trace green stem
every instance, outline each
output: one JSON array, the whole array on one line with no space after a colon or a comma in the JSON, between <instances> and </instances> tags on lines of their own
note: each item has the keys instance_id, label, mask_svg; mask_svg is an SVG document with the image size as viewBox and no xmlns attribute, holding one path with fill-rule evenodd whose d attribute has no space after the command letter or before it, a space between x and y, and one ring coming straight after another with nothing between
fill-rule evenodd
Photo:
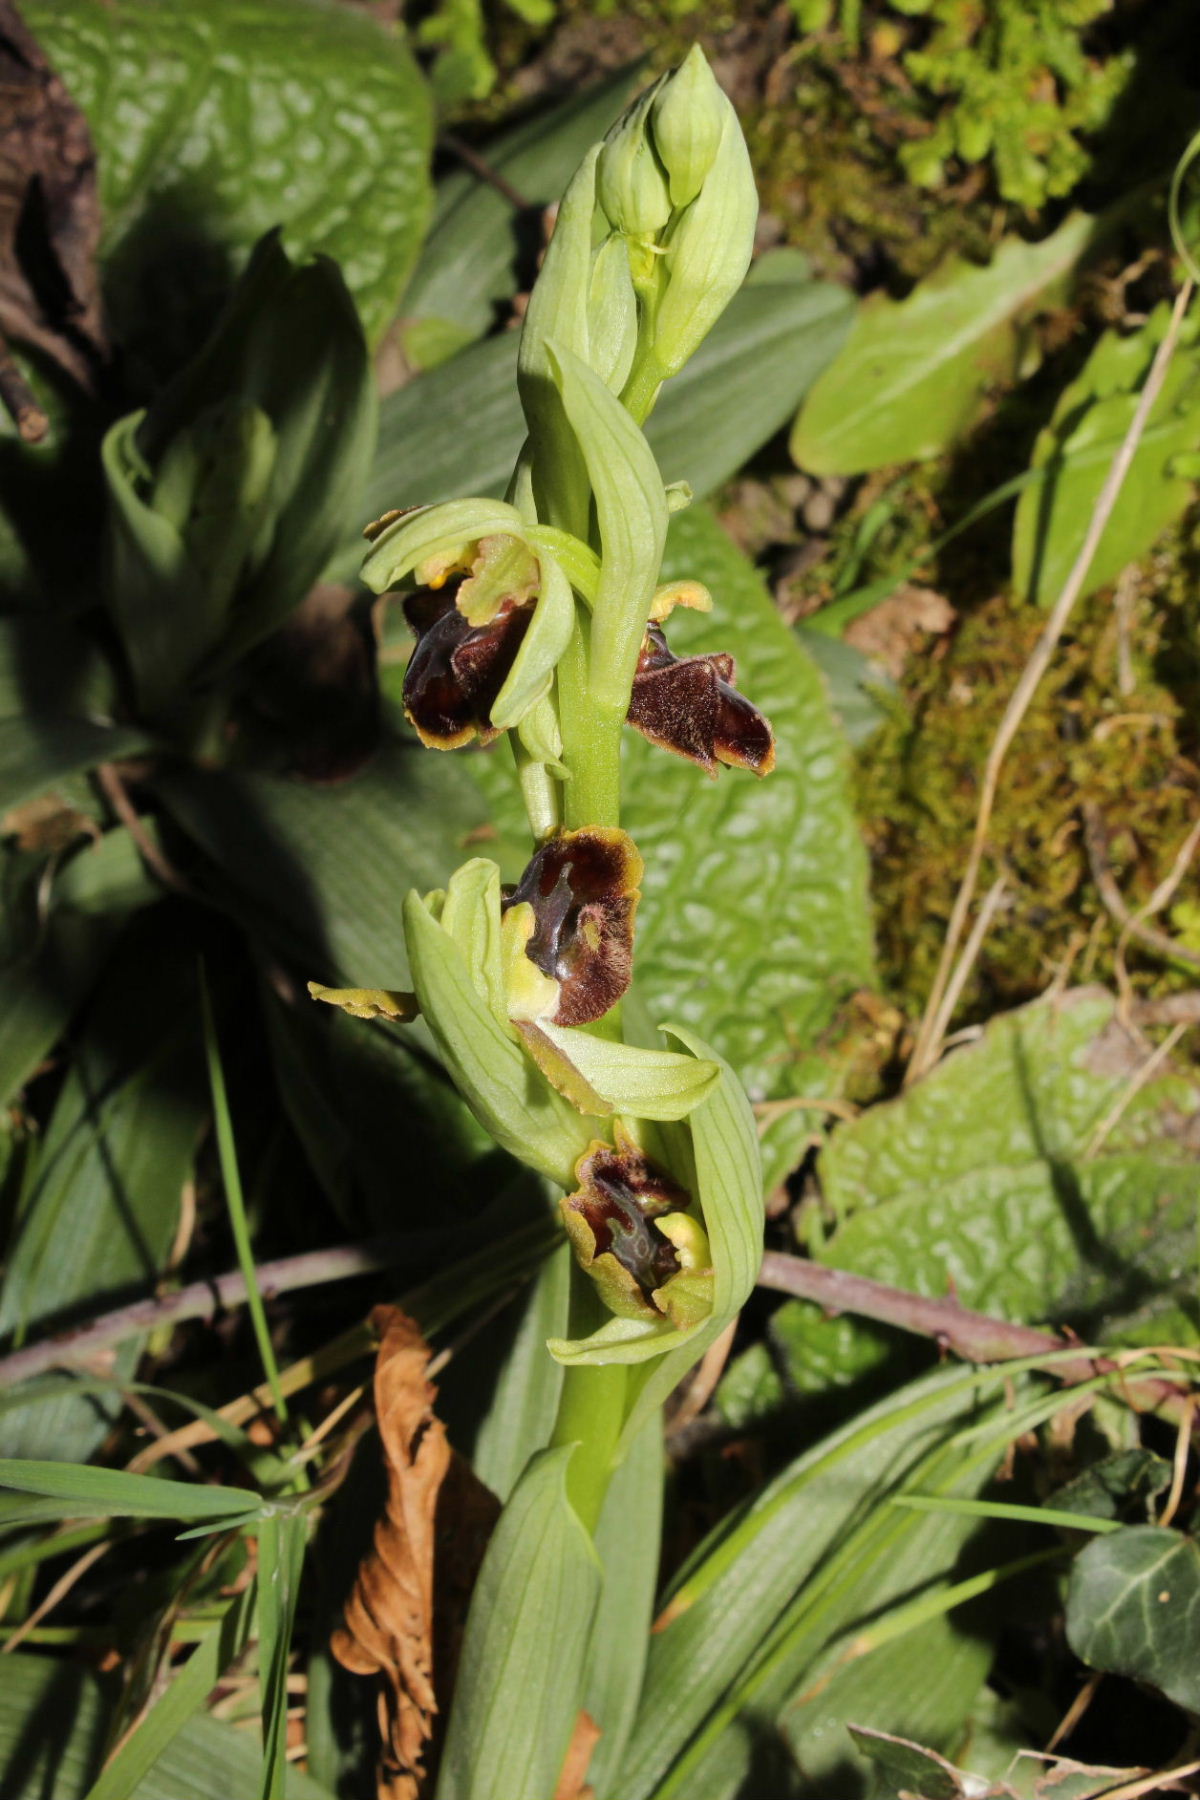
<instances>
[{"instance_id":1,"label":"green stem","mask_svg":"<svg viewBox=\"0 0 1200 1800\"><path fill-rule=\"evenodd\" d=\"M594 1533L616 1463L616 1450L625 1418L627 1371L621 1364L594 1367L574 1366L566 1368L551 1446L576 1445L567 1474L567 1492L571 1503L588 1532ZM585 1336L609 1319L590 1281L576 1266L572 1270L570 1329L572 1337Z\"/></svg>"},{"instance_id":2,"label":"green stem","mask_svg":"<svg viewBox=\"0 0 1200 1800\"><path fill-rule=\"evenodd\" d=\"M565 824L570 828L620 825L620 749L624 712L599 704L589 691L589 624L577 607L577 621L571 642L558 667L560 723L563 739L563 759L572 774L564 793Z\"/></svg>"}]
</instances>

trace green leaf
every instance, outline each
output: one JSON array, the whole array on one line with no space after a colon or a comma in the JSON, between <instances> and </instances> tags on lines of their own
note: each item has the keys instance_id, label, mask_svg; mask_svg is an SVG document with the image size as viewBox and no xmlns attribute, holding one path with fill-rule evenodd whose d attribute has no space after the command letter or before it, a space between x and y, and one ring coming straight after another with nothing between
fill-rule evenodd
<instances>
[{"instance_id":1,"label":"green leaf","mask_svg":"<svg viewBox=\"0 0 1200 1800\"><path fill-rule=\"evenodd\" d=\"M127 1800L140 1792L140 1782L203 1706L222 1674L245 1648L254 1611L256 1584L252 1582L240 1596L228 1603L220 1620L203 1636L186 1665L143 1716L132 1733L125 1737L87 1793L87 1800Z\"/></svg>"},{"instance_id":2,"label":"green leaf","mask_svg":"<svg viewBox=\"0 0 1200 1800\"><path fill-rule=\"evenodd\" d=\"M624 823L647 863L638 922L636 993L653 1018L672 1017L704 1036L738 1073L753 1102L836 1093L840 1076L830 1042L843 1001L873 979L865 855L851 805L846 745L829 709L820 675L779 618L757 573L704 509L693 507L672 521L662 578L697 577L714 592L713 614L676 611L668 625L672 648L680 655L729 651L737 658L739 687L771 719L777 738L777 769L762 782L738 770L706 783L694 767L627 731L623 748ZM799 1108L776 1118L762 1138L766 1180L773 1185L791 1168L816 1121Z\"/></svg>"},{"instance_id":3,"label":"green leaf","mask_svg":"<svg viewBox=\"0 0 1200 1800\"><path fill-rule=\"evenodd\" d=\"M403 299L405 343L415 327L436 321L457 331L460 342L483 336L492 326L497 306L528 285L522 239L531 214L557 201L589 147L601 138L628 95L636 72L628 68L488 141L487 167L523 196L529 210L519 209L491 183L466 170L456 171L436 184L434 221Z\"/></svg>"},{"instance_id":4,"label":"green leaf","mask_svg":"<svg viewBox=\"0 0 1200 1800\"><path fill-rule=\"evenodd\" d=\"M9 1800L84 1800L98 1763L112 1707L114 1690L74 1662L19 1652L4 1658L5 1680L0 1686L0 1788ZM224 1800L254 1792L261 1755L253 1738L231 1722L204 1715L191 1718L164 1748L134 1789L135 1800ZM331 1800L327 1791L295 1767L289 1769L288 1800ZM56 1729L38 1732L37 1742L31 1742L31 1721L53 1718Z\"/></svg>"},{"instance_id":5,"label":"green leaf","mask_svg":"<svg viewBox=\"0 0 1200 1800\"><path fill-rule=\"evenodd\" d=\"M1091 1542L1075 1560L1068 1592L1066 1626L1068 1641L1077 1655L1096 1670L1125 1675L1153 1687L1192 1713L1200 1711L1200 1549L1192 1539L1176 1531L1150 1526L1132 1526Z\"/></svg>"},{"instance_id":6,"label":"green leaf","mask_svg":"<svg viewBox=\"0 0 1200 1800\"><path fill-rule=\"evenodd\" d=\"M1045 241L1034 246L1015 238L1006 239L984 269L956 259L924 281L902 302L876 294L861 306L842 352L808 395L793 430L790 446L794 461L813 474L856 474L889 464L938 456L977 420L991 390L1025 373L1037 351L1028 326L1039 311L1056 302L1064 285L1095 238L1096 220L1076 212Z\"/></svg>"},{"instance_id":7,"label":"green leaf","mask_svg":"<svg viewBox=\"0 0 1200 1800\"><path fill-rule=\"evenodd\" d=\"M1166 1073L1131 1091L1145 1054L1123 1033L1112 997L1092 987L1045 999L992 1021L979 1041L954 1052L912 1090L834 1131L820 1166L825 1198L843 1224L819 1253L822 1260L928 1296L954 1291L963 1305L1007 1318L1072 1324L1088 1342L1109 1334L1133 1341L1197 1341L1190 1304L1195 1259L1195 1170L1177 1123L1200 1112L1200 1094L1192 1081ZM1088 1154L1095 1133L1123 1097L1129 1102L1111 1133Z\"/></svg>"},{"instance_id":8,"label":"green leaf","mask_svg":"<svg viewBox=\"0 0 1200 1800\"><path fill-rule=\"evenodd\" d=\"M1146 1514L1157 1497L1169 1488L1172 1476L1171 1463L1140 1446L1117 1452L1093 1464L1072 1480L1052 1493L1050 1499L1054 1506L1089 1514L1099 1519L1114 1520L1130 1505Z\"/></svg>"},{"instance_id":9,"label":"green leaf","mask_svg":"<svg viewBox=\"0 0 1200 1800\"><path fill-rule=\"evenodd\" d=\"M684 1794L703 1794L706 1800L735 1800L774 1756L785 1768L823 1762L843 1683L857 1684L884 1649L859 1658L845 1654L869 1621L875 1629L915 1593L932 1594L960 1575L964 1546L975 1526L962 1518L906 1513L880 1503L906 1487L952 1494L978 1492L999 1460L1010 1424L1003 1411L1003 1374L946 1369L900 1390L800 1456L693 1555L678 1579L653 1632L641 1703L627 1753L603 1800L675 1800ZM920 1683L901 1682L889 1728L919 1734L927 1718L925 1695L940 1684L922 1658ZM945 1706L970 1704L963 1688L954 1688L954 1663L971 1641L956 1629L943 1657L950 1679ZM957 1442L957 1430L970 1420L986 1428L973 1444ZM972 1666L970 1683L982 1683L987 1651ZM902 1663L886 1657L882 1673L890 1680Z\"/></svg>"},{"instance_id":10,"label":"green leaf","mask_svg":"<svg viewBox=\"0 0 1200 1800\"><path fill-rule=\"evenodd\" d=\"M264 1758L261 1790L262 1800L284 1800L287 1782L288 1670L305 1549L307 1522L301 1513L263 1519L257 1530L259 1560L256 1587Z\"/></svg>"},{"instance_id":11,"label":"green leaf","mask_svg":"<svg viewBox=\"0 0 1200 1800\"><path fill-rule=\"evenodd\" d=\"M414 986L441 1060L478 1120L501 1147L566 1189L572 1185L575 1165L594 1134L585 1120L547 1085L518 1043L478 993L463 955L413 891L404 903L403 917Z\"/></svg>"},{"instance_id":12,"label":"green leaf","mask_svg":"<svg viewBox=\"0 0 1200 1800\"><path fill-rule=\"evenodd\" d=\"M30 713L0 718L0 809L9 810L33 799L66 778L98 764L142 753L152 746L145 730L66 715Z\"/></svg>"},{"instance_id":13,"label":"green leaf","mask_svg":"<svg viewBox=\"0 0 1200 1800\"><path fill-rule=\"evenodd\" d=\"M194 1520L240 1516L260 1506L259 1496L251 1490L185 1482L67 1463L4 1458L0 1460L0 1488L63 1502L63 1517L129 1517Z\"/></svg>"},{"instance_id":14,"label":"green leaf","mask_svg":"<svg viewBox=\"0 0 1200 1800\"><path fill-rule=\"evenodd\" d=\"M397 912L407 888L435 889L462 858L463 842L486 821L478 793L460 759L430 753L394 734L387 736L369 767L348 782L323 789L273 775L176 769L158 773L155 786L175 819L210 858L218 899L259 937L311 977L340 984L407 990L412 986Z\"/></svg>"},{"instance_id":15,"label":"green leaf","mask_svg":"<svg viewBox=\"0 0 1200 1800\"><path fill-rule=\"evenodd\" d=\"M377 338L392 316L421 239L430 199L427 166L431 133L430 100L402 36L362 15L307 0L214 0L164 7L151 0L124 0L116 9L99 0L30 0L23 15L87 117L98 152L106 293L117 336L128 347L157 350L161 367L174 367L195 344L257 238L281 220L293 254L328 253L339 262L371 338Z\"/></svg>"},{"instance_id":16,"label":"green leaf","mask_svg":"<svg viewBox=\"0 0 1200 1800\"><path fill-rule=\"evenodd\" d=\"M1132 337L1109 331L1101 337L1080 375L1062 391L1051 421L1036 439L1031 467L1044 477L1022 489L1014 519L1013 562L1015 587L1044 606L1054 603L1078 554L1102 488L1133 417L1144 380L1167 326L1168 310L1165 305ZM1082 590L1085 594L1114 581L1122 569L1145 554L1165 527L1183 514L1195 491L1194 480L1175 465L1194 452L1200 437L1200 355L1194 341L1177 350L1092 561Z\"/></svg>"},{"instance_id":17,"label":"green leaf","mask_svg":"<svg viewBox=\"0 0 1200 1800\"><path fill-rule=\"evenodd\" d=\"M77 848L56 863L37 862L37 892L21 893L13 891L29 858L10 849L4 856L7 931L10 936L0 963L0 1103L8 1104L37 1068L67 1024L71 1012L93 982L116 937L132 913L161 898L161 889L151 880L129 833L121 827Z\"/></svg>"},{"instance_id":18,"label":"green leaf","mask_svg":"<svg viewBox=\"0 0 1200 1800\"><path fill-rule=\"evenodd\" d=\"M50 1120L34 1173L19 1201L0 1310L0 1333L23 1337L34 1326L50 1328L84 1308L91 1314L154 1285L175 1234L181 1192L191 1167L205 1105L194 1026L194 967L190 950L168 919L148 923L124 945L97 994ZM67 1397L8 1417L4 1445L14 1455L86 1458L103 1438L118 1401ZM117 1352L114 1374L128 1376L139 1351L139 1339L132 1339Z\"/></svg>"},{"instance_id":19,"label":"green leaf","mask_svg":"<svg viewBox=\"0 0 1200 1800\"><path fill-rule=\"evenodd\" d=\"M581 1702L590 1629L602 1573L590 1539L567 1499L566 1472L574 1447L543 1451L531 1460L504 1510L490 1542L472 1598L447 1737L436 1790L436 1800L491 1800L498 1795L550 1795L557 1779Z\"/></svg>"}]
</instances>

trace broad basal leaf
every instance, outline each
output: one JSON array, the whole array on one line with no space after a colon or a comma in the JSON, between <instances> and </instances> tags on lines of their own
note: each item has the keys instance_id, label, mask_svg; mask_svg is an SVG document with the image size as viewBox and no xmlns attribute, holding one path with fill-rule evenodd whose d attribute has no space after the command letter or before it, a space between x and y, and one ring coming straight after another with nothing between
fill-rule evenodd
<instances>
[{"instance_id":1,"label":"broad basal leaf","mask_svg":"<svg viewBox=\"0 0 1200 1800\"><path fill-rule=\"evenodd\" d=\"M1134 1092L1134 1081L1148 1053L1122 1030L1111 995L1091 987L1040 1001L992 1021L980 1041L954 1052L908 1093L835 1130L819 1170L827 1200L844 1222L822 1251L824 1261L929 1295L955 1294L964 1305L1008 1318L1072 1325L1087 1340L1102 1332L1137 1341L1195 1341L1198 1327L1191 1300L1195 1253L1196 1183L1188 1132L1200 1109L1200 1092L1192 1080L1164 1072Z\"/></svg>"},{"instance_id":2,"label":"broad basal leaf","mask_svg":"<svg viewBox=\"0 0 1200 1800\"><path fill-rule=\"evenodd\" d=\"M1010 383L1037 361L1029 327L1034 316L1061 297L1062 286L1094 239L1097 222L1083 214L1072 214L1051 237L1033 246L1013 237L1005 240L984 269L956 260L925 280L902 302L877 294L862 305L841 354L812 390L797 419L789 446L798 465L815 474L855 474L885 465L938 456L977 419L990 389Z\"/></svg>"},{"instance_id":3,"label":"broad basal leaf","mask_svg":"<svg viewBox=\"0 0 1200 1800\"><path fill-rule=\"evenodd\" d=\"M384 30L361 13L308 0L185 0L165 7L152 0L27 0L22 12L87 117L98 152L107 297L119 340L158 350L169 368L211 322L213 306L261 233L280 223L295 255L327 252L340 263L370 336L378 336L391 316L417 248L429 205L430 104L402 35Z\"/></svg>"},{"instance_id":4,"label":"broad basal leaf","mask_svg":"<svg viewBox=\"0 0 1200 1800\"><path fill-rule=\"evenodd\" d=\"M1032 466L1044 477L1023 489L1015 512L1013 548L1014 582L1020 592L1046 606L1054 603L1078 554L1102 488L1132 420L1155 352L1166 330L1168 310L1164 304L1141 331L1125 338L1110 330L1100 339L1080 375L1061 394L1052 419L1036 440ZM1082 592L1087 593L1115 580L1125 566L1145 554L1163 529L1182 514L1194 492L1194 454L1200 443L1200 352L1193 336L1175 355L1090 566Z\"/></svg>"}]
</instances>

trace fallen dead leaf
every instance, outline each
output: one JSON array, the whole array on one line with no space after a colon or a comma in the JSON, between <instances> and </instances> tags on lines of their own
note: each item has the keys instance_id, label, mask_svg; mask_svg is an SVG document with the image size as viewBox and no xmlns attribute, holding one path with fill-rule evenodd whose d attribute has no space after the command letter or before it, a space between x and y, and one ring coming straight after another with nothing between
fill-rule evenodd
<instances>
[{"instance_id":1,"label":"fallen dead leaf","mask_svg":"<svg viewBox=\"0 0 1200 1800\"><path fill-rule=\"evenodd\" d=\"M892 595L851 624L844 633L845 641L865 655L881 664L893 679L899 679L910 657L925 637L939 637L949 632L958 616L949 601L935 590L912 583L905 583Z\"/></svg>"},{"instance_id":2,"label":"fallen dead leaf","mask_svg":"<svg viewBox=\"0 0 1200 1800\"><path fill-rule=\"evenodd\" d=\"M96 254L100 230L95 155L86 121L20 17L13 0L0 0L0 330L7 337L40 350L89 390L107 353ZM38 427L35 420L23 433L31 437Z\"/></svg>"},{"instance_id":3,"label":"fallen dead leaf","mask_svg":"<svg viewBox=\"0 0 1200 1800\"><path fill-rule=\"evenodd\" d=\"M430 1353L417 1325L397 1307L379 1307L371 1318L380 1340L375 1373L375 1402L387 1474L387 1502L345 1610L345 1624L332 1636L332 1652L345 1669L380 1680L379 1720L382 1743L377 1778L378 1800L419 1800L429 1793L437 1755L436 1721L445 1711L452 1688L470 1594L500 1505L451 1448L432 1407L437 1392L426 1376Z\"/></svg>"}]
</instances>

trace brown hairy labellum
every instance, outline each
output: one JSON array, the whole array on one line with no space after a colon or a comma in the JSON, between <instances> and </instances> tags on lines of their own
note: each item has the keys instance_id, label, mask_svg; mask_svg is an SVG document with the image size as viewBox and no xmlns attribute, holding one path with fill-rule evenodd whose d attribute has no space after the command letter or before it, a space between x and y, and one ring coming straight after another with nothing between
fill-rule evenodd
<instances>
[{"instance_id":1,"label":"brown hairy labellum","mask_svg":"<svg viewBox=\"0 0 1200 1800\"><path fill-rule=\"evenodd\" d=\"M579 1026L600 1019L626 992L632 975L633 933L643 862L631 838L620 829L593 827L557 833L534 855L516 887L505 890L504 908L527 902L534 914L534 929L525 946L525 955L546 975L559 983L559 997L551 1022L565 1026Z\"/></svg>"},{"instance_id":2,"label":"brown hairy labellum","mask_svg":"<svg viewBox=\"0 0 1200 1800\"><path fill-rule=\"evenodd\" d=\"M532 616L530 608L506 605L484 626L472 626L455 605L459 581L438 590L416 589L404 601L405 617L419 638L406 671L403 691L405 712L425 746L444 749L457 747L477 737L485 743L499 735L490 723L490 711L511 669Z\"/></svg>"},{"instance_id":3,"label":"brown hairy labellum","mask_svg":"<svg viewBox=\"0 0 1200 1800\"><path fill-rule=\"evenodd\" d=\"M351 1673L378 1677L381 1748L377 1779L378 1800L419 1800L428 1793L435 1756L435 1725L450 1699L470 1594L500 1505L452 1450L432 1407L436 1392L426 1375L430 1352L417 1325L398 1308L383 1305L371 1318L381 1337L375 1372L375 1402L387 1474L387 1502L345 1610L345 1622L330 1641L334 1656Z\"/></svg>"},{"instance_id":4,"label":"brown hairy labellum","mask_svg":"<svg viewBox=\"0 0 1200 1800\"><path fill-rule=\"evenodd\" d=\"M733 657L723 653L678 658L671 652L661 627L652 623L646 631L633 684L628 719L649 741L694 761L715 778L718 764L748 768L761 777L774 768L775 748L770 722L735 688L736 668Z\"/></svg>"}]
</instances>

